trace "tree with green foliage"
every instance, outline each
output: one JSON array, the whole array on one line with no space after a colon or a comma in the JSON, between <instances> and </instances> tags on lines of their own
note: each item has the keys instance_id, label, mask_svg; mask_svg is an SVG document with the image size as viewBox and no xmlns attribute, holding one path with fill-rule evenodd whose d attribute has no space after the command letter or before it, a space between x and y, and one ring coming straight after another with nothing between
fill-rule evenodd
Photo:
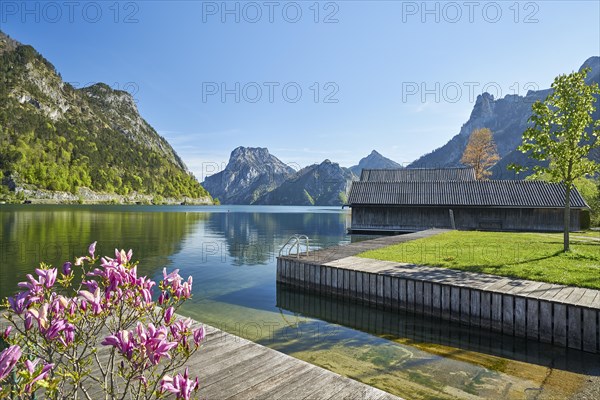
<instances>
[{"instance_id":1,"label":"tree with green foliage","mask_svg":"<svg viewBox=\"0 0 600 400\"><path fill-rule=\"evenodd\" d=\"M556 77L552 85L553 90L543 102L537 101L532 105L532 115L528 121L533 124L523 133L523 141L518 149L537 161L549 161L548 166L539 165L533 166L534 176L547 175L551 181L563 183L565 188L564 226L564 252L570 251L569 240L571 192L577 179L593 174L598 171L598 164L589 159L590 150L600 145L598 138L600 134L600 121L594 119L596 96L600 91L597 84L587 85L585 79L590 69L586 68L580 71ZM523 170L521 166L511 165L512 169Z\"/></svg>"}]
</instances>

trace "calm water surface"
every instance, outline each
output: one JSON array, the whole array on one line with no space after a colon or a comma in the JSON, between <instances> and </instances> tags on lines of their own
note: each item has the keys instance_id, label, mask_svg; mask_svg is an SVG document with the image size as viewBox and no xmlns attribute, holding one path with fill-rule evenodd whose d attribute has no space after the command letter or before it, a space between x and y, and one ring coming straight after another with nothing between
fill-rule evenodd
<instances>
[{"instance_id":1,"label":"calm water surface","mask_svg":"<svg viewBox=\"0 0 600 400\"><path fill-rule=\"evenodd\" d=\"M276 257L280 248L292 234L308 234L314 247L327 247L361 239L346 235L349 213L338 208L243 206L197 207L175 206L78 206L0 205L0 297L12 294L18 282L41 261L57 265L85 253L89 243L98 240L97 254L112 255L114 247L134 250L134 259L140 260L139 272L160 280L163 267L180 269L182 276L192 275L194 279L194 296L181 311L185 315L323 367L409 399L496 398L532 399L570 398L585 383L587 374L598 374L600 357L507 338L444 322L402 313L392 313L345 301L300 292L277 286L275 280Z\"/></svg>"}]
</instances>

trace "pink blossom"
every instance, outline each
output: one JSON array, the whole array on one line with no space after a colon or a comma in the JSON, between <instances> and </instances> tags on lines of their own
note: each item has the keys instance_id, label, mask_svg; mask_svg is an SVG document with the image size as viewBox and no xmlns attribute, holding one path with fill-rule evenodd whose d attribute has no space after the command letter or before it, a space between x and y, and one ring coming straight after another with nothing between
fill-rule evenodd
<instances>
[{"instance_id":1,"label":"pink blossom","mask_svg":"<svg viewBox=\"0 0 600 400\"><path fill-rule=\"evenodd\" d=\"M62 267L62 271L64 275L70 275L72 271L72 266L71 262L68 262L68 261L64 263Z\"/></svg>"},{"instance_id":2,"label":"pink blossom","mask_svg":"<svg viewBox=\"0 0 600 400\"><path fill-rule=\"evenodd\" d=\"M33 327L33 321L34 319L30 312L26 313L24 323L25 330L28 331Z\"/></svg>"},{"instance_id":3,"label":"pink blossom","mask_svg":"<svg viewBox=\"0 0 600 400\"><path fill-rule=\"evenodd\" d=\"M161 358L165 357L170 359L171 357L168 351L177 346L178 342L169 342L167 339L167 328L163 326L157 329L152 323L150 323L146 332L140 335L140 338L146 337L146 340L140 343L146 349L147 355L151 363L155 365L159 363ZM138 328L143 328L142 324L138 322Z\"/></svg>"},{"instance_id":4,"label":"pink blossom","mask_svg":"<svg viewBox=\"0 0 600 400\"><path fill-rule=\"evenodd\" d=\"M2 336L3 339L8 339L9 336L12 330L12 326L8 326L5 330Z\"/></svg>"},{"instance_id":5,"label":"pink blossom","mask_svg":"<svg viewBox=\"0 0 600 400\"><path fill-rule=\"evenodd\" d=\"M194 330L193 329L193 334L194 342L196 346L199 346L200 342L205 338L205 330L204 326L201 326L201 327Z\"/></svg>"},{"instance_id":6,"label":"pink blossom","mask_svg":"<svg viewBox=\"0 0 600 400\"><path fill-rule=\"evenodd\" d=\"M9 375L21 356L21 348L17 345L13 345L6 349L0 353L0 380L4 379L5 377Z\"/></svg>"},{"instance_id":7,"label":"pink blossom","mask_svg":"<svg viewBox=\"0 0 600 400\"><path fill-rule=\"evenodd\" d=\"M40 360L39 358L34 361L26 360L25 365L31 377L31 381L25 386L25 392L30 394L33 388L33 384L38 381L45 379L48 375L55 364L44 364L42 368L36 373L37 365Z\"/></svg>"},{"instance_id":8,"label":"pink blossom","mask_svg":"<svg viewBox=\"0 0 600 400\"><path fill-rule=\"evenodd\" d=\"M131 336L131 332L126 330L117 332L115 335L111 335L105 338L101 343L103 345L116 347L119 352L124 355L127 359L131 359L133 355L134 343Z\"/></svg>"},{"instance_id":9,"label":"pink blossom","mask_svg":"<svg viewBox=\"0 0 600 400\"><path fill-rule=\"evenodd\" d=\"M170 376L166 375L163 377L160 383L160 391L163 392L167 391L173 394L175 394L177 399L189 400L191 398L192 392L198 390L199 386L198 377L194 380L189 379L189 372L187 367L183 375L178 374L172 378Z\"/></svg>"},{"instance_id":10,"label":"pink blossom","mask_svg":"<svg viewBox=\"0 0 600 400\"><path fill-rule=\"evenodd\" d=\"M88 249L88 253L90 254L91 258L93 258L95 257L95 253L97 241L96 241L91 244L90 245Z\"/></svg>"},{"instance_id":11,"label":"pink blossom","mask_svg":"<svg viewBox=\"0 0 600 400\"><path fill-rule=\"evenodd\" d=\"M166 268L163 268L163 285L170 288L173 292L173 296L177 298L184 298L186 299L191 297L192 285L193 277L189 276L187 282L183 282L183 278L178 274L179 270L177 269L167 275Z\"/></svg>"},{"instance_id":12,"label":"pink blossom","mask_svg":"<svg viewBox=\"0 0 600 400\"><path fill-rule=\"evenodd\" d=\"M68 322L62 319L56 319L58 320L53 320L47 330L41 330L47 340L58 340L62 345L66 346L73 342L74 338L75 326Z\"/></svg>"},{"instance_id":13,"label":"pink blossom","mask_svg":"<svg viewBox=\"0 0 600 400\"><path fill-rule=\"evenodd\" d=\"M46 269L48 270L38 268L35 270L36 274L40 277L39 284L42 285L46 286L46 288L51 288L54 284L56 280L57 276L57 270L56 268Z\"/></svg>"},{"instance_id":14,"label":"pink blossom","mask_svg":"<svg viewBox=\"0 0 600 400\"><path fill-rule=\"evenodd\" d=\"M174 322L170 327L171 333L174 339L179 341L185 338L190 331L192 322L188 317L186 320L180 319Z\"/></svg>"},{"instance_id":15,"label":"pink blossom","mask_svg":"<svg viewBox=\"0 0 600 400\"><path fill-rule=\"evenodd\" d=\"M40 281L36 280L31 274L27 274L26 277L27 278L29 282L19 282L17 286L28 290L30 296L40 296L43 291L43 283L40 278Z\"/></svg>"},{"instance_id":16,"label":"pink blossom","mask_svg":"<svg viewBox=\"0 0 600 400\"><path fill-rule=\"evenodd\" d=\"M40 330L44 330L48 328L48 311L49 307L48 303L44 303L39 309L33 308L28 311L28 315L29 315L38 322L38 326Z\"/></svg>"},{"instance_id":17,"label":"pink blossom","mask_svg":"<svg viewBox=\"0 0 600 400\"><path fill-rule=\"evenodd\" d=\"M18 315L20 315L27 309L29 301L27 292L19 292L16 296L8 298L9 304L12 310Z\"/></svg>"},{"instance_id":18,"label":"pink blossom","mask_svg":"<svg viewBox=\"0 0 600 400\"><path fill-rule=\"evenodd\" d=\"M132 255L132 251L131 249L126 253L125 254L125 250L119 250L115 249L115 253L116 261L120 264L124 264L128 263L131 259Z\"/></svg>"},{"instance_id":19,"label":"pink blossom","mask_svg":"<svg viewBox=\"0 0 600 400\"><path fill-rule=\"evenodd\" d=\"M93 294L86 290L79 291L78 294L84 300L92 305L92 312L96 315L100 314L103 309L102 299L100 295L100 288L96 288L95 292ZM82 307L86 308L82 301Z\"/></svg>"},{"instance_id":20,"label":"pink blossom","mask_svg":"<svg viewBox=\"0 0 600 400\"><path fill-rule=\"evenodd\" d=\"M153 287L156 283L146 277L137 278L136 285L140 287L140 291L143 299L145 303L152 303L152 289Z\"/></svg>"},{"instance_id":21,"label":"pink blossom","mask_svg":"<svg viewBox=\"0 0 600 400\"><path fill-rule=\"evenodd\" d=\"M170 323L174 313L174 307L169 307L165 312L164 316L164 320L167 325Z\"/></svg>"},{"instance_id":22,"label":"pink blossom","mask_svg":"<svg viewBox=\"0 0 600 400\"><path fill-rule=\"evenodd\" d=\"M163 357L171 358L169 351L177 346L178 342L169 342L167 339L167 328L163 326L157 329L151 322L146 328L142 323L138 322L134 332L125 330L117 332L115 335L111 335L105 338L102 344L116 347L127 359L132 360L136 350L144 360L148 360L152 365L157 365Z\"/></svg>"}]
</instances>

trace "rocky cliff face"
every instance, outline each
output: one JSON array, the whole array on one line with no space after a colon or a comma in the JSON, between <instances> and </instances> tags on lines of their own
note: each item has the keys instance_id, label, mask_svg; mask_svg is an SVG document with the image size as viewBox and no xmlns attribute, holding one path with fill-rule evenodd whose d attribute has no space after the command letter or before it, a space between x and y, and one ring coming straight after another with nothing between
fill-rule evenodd
<instances>
[{"instance_id":1,"label":"rocky cliff face","mask_svg":"<svg viewBox=\"0 0 600 400\"><path fill-rule=\"evenodd\" d=\"M492 170L494 179L508 179L515 178L515 174L505 168L513 161L524 165L531 162L522 153L515 151L522 141L522 134L528 126L528 119L531 115L531 106L536 101L542 101L551 93L551 89L536 91L529 91L525 96L513 95L508 95L500 99L496 99L488 93L484 93L478 97L469 119L461 128L459 133L446 144L430 153L423 156L408 166L410 168L421 168L454 167L461 166L460 161L472 130L480 128L488 128L492 131L499 155L501 159ZM587 83L600 82L600 57L591 57L580 68L589 67L593 70L588 74ZM600 102L596 102L597 114L600 117ZM517 178L524 178L526 174L520 174Z\"/></svg>"},{"instance_id":2,"label":"rocky cliff face","mask_svg":"<svg viewBox=\"0 0 600 400\"><path fill-rule=\"evenodd\" d=\"M135 192L142 194L170 197L208 197L207 193L189 172L183 162L166 140L159 135L140 115L134 100L128 92L115 90L104 84L98 84L81 89L76 89L64 82L54 66L30 46L20 44L0 31L0 172L4 177L3 182L11 182L11 191L16 185L30 190L43 189L76 193L79 187L86 187L95 191L125 195Z\"/></svg>"},{"instance_id":3,"label":"rocky cliff face","mask_svg":"<svg viewBox=\"0 0 600 400\"><path fill-rule=\"evenodd\" d=\"M211 194L214 198L218 198L222 204L253 204L263 195L279 186L296 171L269 153L268 149L264 148L238 147L231 153L229 161L224 170L205 179L203 185Z\"/></svg>"},{"instance_id":4,"label":"rocky cliff face","mask_svg":"<svg viewBox=\"0 0 600 400\"><path fill-rule=\"evenodd\" d=\"M299 171L275 189L267 193L257 200L255 204L286 205L310 205L329 206L342 205L346 203L348 190L351 182L357 178L349 169L343 168L329 160L326 160L320 164L316 164L306 167Z\"/></svg>"},{"instance_id":5,"label":"rocky cliff face","mask_svg":"<svg viewBox=\"0 0 600 400\"><path fill-rule=\"evenodd\" d=\"M363 169L393 169L402 168L401 165L383 156L374 149L369 155L361 159L358 164L349 168L356 176L360 177L361 173Z\"/></svg>"}]
</instances>

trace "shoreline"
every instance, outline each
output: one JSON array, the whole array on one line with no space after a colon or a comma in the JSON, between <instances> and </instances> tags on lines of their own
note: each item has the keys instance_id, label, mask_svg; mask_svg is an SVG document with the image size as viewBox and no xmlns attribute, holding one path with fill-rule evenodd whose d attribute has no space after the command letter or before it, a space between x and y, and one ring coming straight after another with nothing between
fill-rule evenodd
<instances>
[{"instance_id":1,"label":"shoreline","mask_svg":"<svg viewBox=\"0 0 600 400\"><path fill-rule=\"evenodd\" d=\"M55 191L40 189L29 189L17 187L11 194L0 201L0 204L19 204L74 205L80 204L99 205L108 205L112 204L117 205L215 205L214 199L210 196L195 198L185 196L180 198L166 197L156 194L149 194L133 192L129 194L125 195L114 193L108 193L96 192L84 187L79 188L76 194L68 192Z\"/></svg>"}]
</instances>

